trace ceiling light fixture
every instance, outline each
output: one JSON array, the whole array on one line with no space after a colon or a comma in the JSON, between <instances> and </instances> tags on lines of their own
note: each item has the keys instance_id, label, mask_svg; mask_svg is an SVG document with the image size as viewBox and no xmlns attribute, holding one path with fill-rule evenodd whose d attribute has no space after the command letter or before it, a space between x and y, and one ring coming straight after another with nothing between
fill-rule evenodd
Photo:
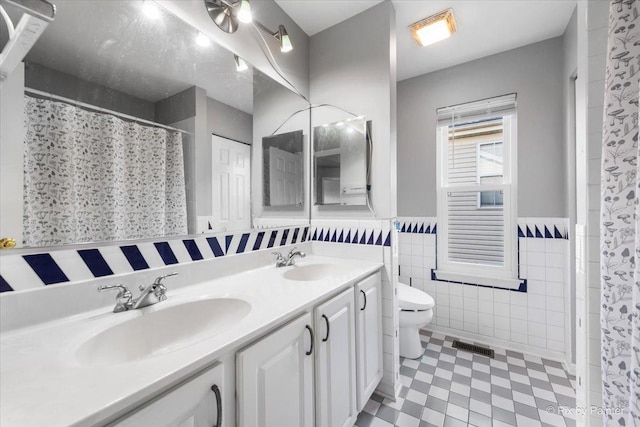
<instances>
[{"instance_id":1,"label":"ceiling light fixture","mask_svg":"<svg viewBox=\"0 0 640 427\"><path fill-rule=\"evenodd\" d=\"M288 34L284 25L279 25L278 30L279 31L273 32L266 27L257 21L256 20L255 24L264 31L266 32L280 42L280 48L281 52L285 53L293 50L293 46L289 35Z\"/></svg>"},{"instance_id":2,"label":"ceiling light fixture","mask_svg":"<svg viewBox=\"0 0 640 427\"><path fill-rule=\"evenodd\" d=\"M409 26L414 38L419 45L423 46L427 46L450 37L457 29L452 9L448 9L414 23Z\"/></svg>"},{"instance_id":3,"label":"ceiling light fixture","mask_svg":"<svg viewBox=\"0 0 640 427\"><path fill-rule=\"evenodd\" d=\"M202 47L207 47L211 45L211 40L208 36L201 32L199 32L195 40L198 45Z\"/></svg>"},{"instance_id":4,"label":"ceiling light fixture","mask_svg":"<svg viewBox=\"0 0 640 427\"><path fill-rule=\"evenodd\" d=\"M234 60L236 65L236 69L239 73L248 69L248 65L246 61L242 58L235 54L234 55Z\"/></svg>"}]
</instances>

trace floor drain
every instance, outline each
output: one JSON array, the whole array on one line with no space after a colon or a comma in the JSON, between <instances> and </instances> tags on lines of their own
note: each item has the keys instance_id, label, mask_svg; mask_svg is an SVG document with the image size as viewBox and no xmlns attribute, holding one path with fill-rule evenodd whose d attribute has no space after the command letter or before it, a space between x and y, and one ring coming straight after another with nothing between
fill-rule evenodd
<instances>
[{"instance_id":1,"label":"floor drain","mask_svg":"<svg viewBox=\"0 0 640 427\"><path fill-rule=\"evenodd\" d=\"M453 340L452 347L457 349L479 354L486 356L490 358L494 358L495 354L494 350L490 348L468 343L457 340Z\"/></svg>"}]
</instances>

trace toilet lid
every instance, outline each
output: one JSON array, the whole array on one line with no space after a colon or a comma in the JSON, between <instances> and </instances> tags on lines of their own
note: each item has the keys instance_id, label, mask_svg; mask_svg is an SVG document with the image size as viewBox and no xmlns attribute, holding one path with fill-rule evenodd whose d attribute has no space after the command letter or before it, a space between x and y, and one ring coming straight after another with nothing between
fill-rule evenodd
<instances>
[{"instance_id":1,"label":"toilet lid","mask_svg":"<svg viewBox=\"0 0 640 427\"><path fill-rule=\"evenodd\" d=\"M434 307L435 303L432 297L426 293L402 283L398 283L398 302L400 310L427 310Z\"/></svg>"}]
</instances>

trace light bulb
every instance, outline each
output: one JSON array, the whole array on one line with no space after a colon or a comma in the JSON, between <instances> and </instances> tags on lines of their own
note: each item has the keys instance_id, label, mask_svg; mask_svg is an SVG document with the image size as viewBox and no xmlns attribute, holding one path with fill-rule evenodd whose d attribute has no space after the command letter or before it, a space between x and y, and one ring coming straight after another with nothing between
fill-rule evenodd
<instances>
[{"instance_id":1,"label":"light bulb","mask_svg":"<svg viewBox=\"0 0 640 427\"><path fill-rule=\"evenodd\" d=\"M249 2L249 0L242 0L241 3L240 8L237 14L237 18L240 22L245 23L251 23L252 21L252 17L251 6Z\"/></svg>"},{"instance_id":2,"label":"light bulb","mask_svg":"<svg viewBox=\"0 0 640 427\"><path fill-rule=\"evenodd\" d=\"M281 52L285 53L291 51L293 48L290 38L288 34L284 34L283 36L282 34L281 47Z\"/></svg>"}]
</instances>

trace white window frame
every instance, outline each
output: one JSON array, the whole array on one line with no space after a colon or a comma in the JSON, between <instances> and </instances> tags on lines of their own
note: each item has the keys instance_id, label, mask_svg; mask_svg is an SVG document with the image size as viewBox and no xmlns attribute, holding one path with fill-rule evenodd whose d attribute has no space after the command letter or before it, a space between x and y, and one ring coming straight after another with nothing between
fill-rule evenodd
<instances>
[{"instance_id":1,"label":"white window frame","mask_svg":"<svg viewBox=\"0 0 640 427\"><path fill-rule=\"evenodd\" d=\"M489 145L501 143L504 149L505 145L503 139L481 142L477 143L476 150L476 165L478 165L477 170L476 176L478 185L481 185L481 178L485 177L489 177L502 176L500 175L481 175L479 167L480 161L480 147L485 145ZM485 210L502 209L502 204L497 207L495 205L491 206L482 206L481 199L481 195L482 191L479 191L477 195L477 208ZM503 167L504 170L504 164Z\"/></svg>"},{"instance_id":2,"label":"white window frame","mask_svg":"<svg viewBox=\"0 0 640 427\"><path fill-rule=\"evenodd\" d=\"M447 183L448 171L448 124L442 125L437 128L436 174L437 178L437 222L438 226L437 241L438 242L436 279L515 289L519 289L521 282L518 278L517 235L517 112L513 110L492 116L503 116L503 184L482 185L484 191L503 190L504 228L504 266L480 265L453 261L449 260L448 241L448 219L447 198L450 191L462 192L460 191L479 192L478 185L460 185Z\"/></svg>"}]
</instances>

